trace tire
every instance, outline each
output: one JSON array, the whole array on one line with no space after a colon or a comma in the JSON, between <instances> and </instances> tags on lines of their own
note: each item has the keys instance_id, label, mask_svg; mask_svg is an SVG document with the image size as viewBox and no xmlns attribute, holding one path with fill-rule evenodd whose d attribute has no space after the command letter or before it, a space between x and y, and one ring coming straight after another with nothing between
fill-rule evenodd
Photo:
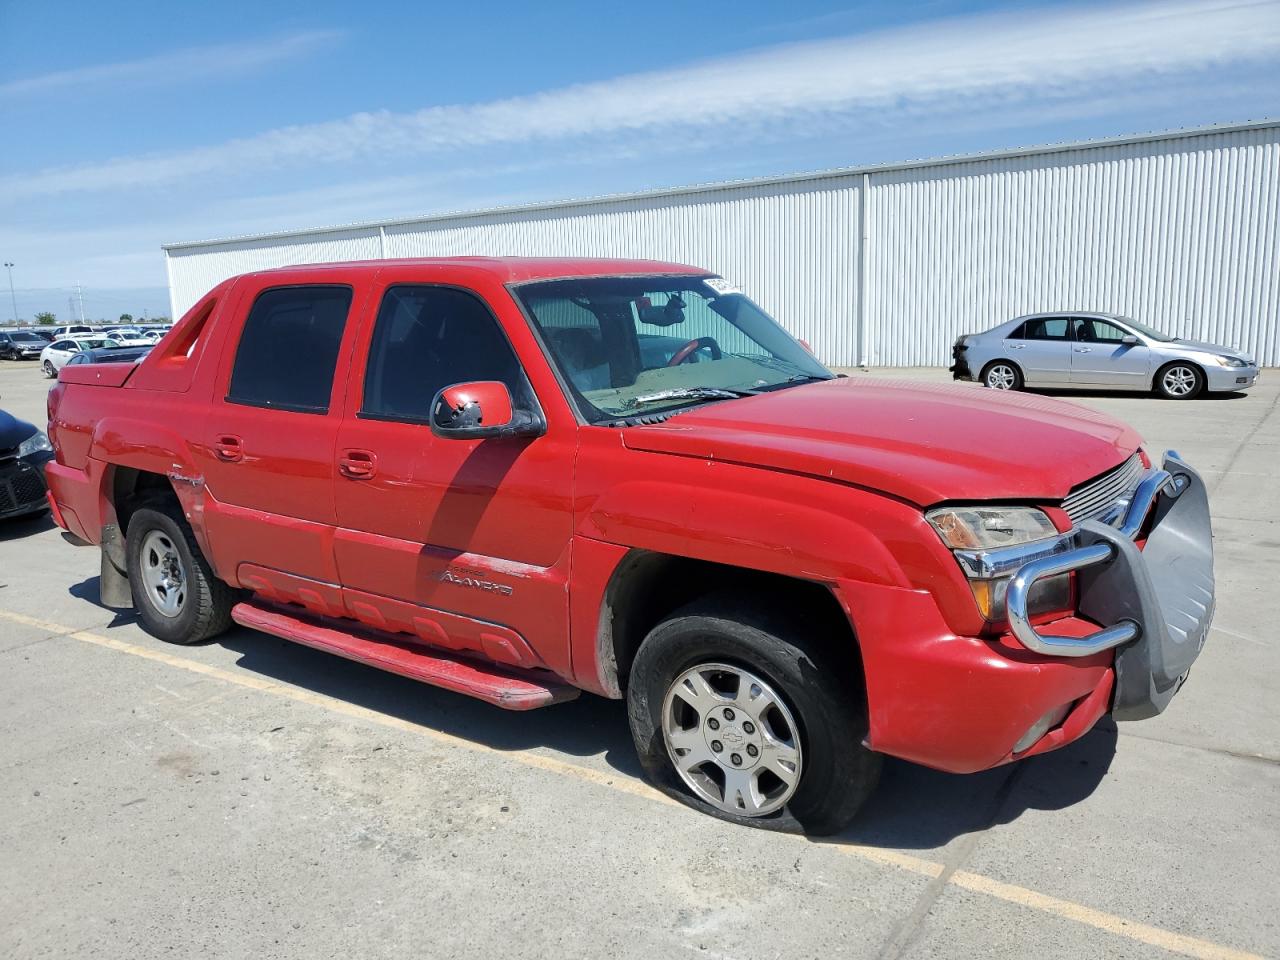
<instances>
[{"instance_id":1,"label":"tire","mask_svg":"<svg viewBox=\"0 0 1280 960\"><path fill-rule=\"evenodd\" d=\"M1154 386L1157 393L1165 399L1182 400L1191 400L1203 391L1205 384L1205 376L1202 370L1192 362L1176 361L1165 366L1157 373Z\"/></svg>"},{"instance_id":2,"label":"tire","mask_svg":"<svg viewBox=\"0 0 1280 960\"><path fill-rule=\"evenodd\" d=\"M55 379L57 376L57 372L50 361L44 360L42 366L43 372L46 378L51 379Z\"/></svg>"},{"instance_id":3,"label":"tire","mask_svg":"<svg viewBox=\"0 0 1280 960\"><path fill-rule=\"evenodd\" d=\"M991 389L1012 391L1021 390L1024 382L1022 373L1015 363L1009 361L999 360L990 363L982 370L981 379L983 386Z\"/></svg>"},{"instance_id":4,"label":"tire","mask_svg":"<svg viewBox=\"0 0 1280 960\"><path fill-rule=\"evenodd\" d=\"M235 591L213 574L179 508L172 502L154 501L134 511L129 520L126 541L126 566L134 602L144 627L149 633L166 642L187 645L204 641L228 629L231 623L230 611L236 600ZM176 563L176 577L164 577L165 571L175 571L171 563ZM157 585L158 578L175 586Z\"/></svg>"},{"instance_id":5,"label":"tire","mask_svg":"<svg viewBox=\"0 0 1280 960\"><path fill-rule=\"evenodd\" d=\"M819 646L823 625L783 618L769 608L749 603L732 594L720 594L689 604L655 627L643 641L631 669L627 693L630 726L646 776L663 792L703 812L742 825L823 835L839 832L853 817L877 785L882 758L862 745L868 726L857 651L828 651ZM705 700L708 709L697 712L675 687L687 675L698 673L723 695L736 671L738 700ZM681 775L673 758L682 748L672 743L697 743L682 757L705 757L695 769ZM724 704L741 705L750 695L743 683L760 692L765 709L725 711ZM752 810L725 786L744 775L749 780ZM794 769L793 785L787 785L772 770ZM731 768L727 760L737 757L748 770ZM668 735L663 722L673 727L692 726Z\"/></svg>"}]
</instances>

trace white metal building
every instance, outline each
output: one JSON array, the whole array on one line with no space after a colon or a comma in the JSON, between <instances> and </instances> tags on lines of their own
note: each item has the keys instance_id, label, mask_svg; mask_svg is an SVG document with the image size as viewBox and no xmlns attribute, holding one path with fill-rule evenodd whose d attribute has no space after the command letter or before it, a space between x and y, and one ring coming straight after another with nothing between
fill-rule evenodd
<instances>
[{"instance_id":1,"label":"white metal building","mask_svg":"<svg viewBox=\"0 0 1280 960\"><path fill-rule=\"evenodd\" d=\"M958 333L980 330L1021 313L1052 309L1098 309L1126 314L1182 337L1222 342L1252 353L1263 365L1280 366L1280 120L643 193L165 246L173 316L178 316L216 283L239 272L298 263L446 255L580 255L655 258L702 265L733 280L831 365L933 365L949 363L949 346Z\"/></svg>"}]
</instances>

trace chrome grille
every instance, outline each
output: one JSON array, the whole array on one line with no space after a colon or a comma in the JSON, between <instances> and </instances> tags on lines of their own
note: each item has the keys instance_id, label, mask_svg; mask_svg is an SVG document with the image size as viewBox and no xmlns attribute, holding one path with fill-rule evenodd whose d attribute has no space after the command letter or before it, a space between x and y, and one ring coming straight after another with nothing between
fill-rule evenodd
<instances>
[{"instance_id":1,"label":"chrome grille","mask_svg":"<svg viewBox=\"0 0 1280 960\"><path fill-rule=\"evenodd\" d=\"M1074 524L1103 514L1118 500L1136 487L1144 470L1140 455L1136 452L1120 466L1073 489L1063 501L1062 507Z\"/></svg>"}]
</instances>

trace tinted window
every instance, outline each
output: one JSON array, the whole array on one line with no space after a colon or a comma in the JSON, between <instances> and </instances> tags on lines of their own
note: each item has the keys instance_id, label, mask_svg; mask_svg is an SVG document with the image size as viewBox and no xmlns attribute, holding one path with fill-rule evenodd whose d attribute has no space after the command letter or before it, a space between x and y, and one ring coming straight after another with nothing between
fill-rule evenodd
<instances>
[{"instance_id":1,"label":"tinted window","mask_svg":"<svg viewBox=\"0 0 1280 960\"><path fill-rule=\"evenodd\" d=\"M1077 339L1084 342L1113 343L1120 343L1126 335L1130 335L1125 330L1109 322L1091 318L1081 318L1077 320L1076 335Z\"/></svg>"},{"instance_id":2,"label":"tinted window","mask_svg":"<svg viewBox=\"0 0 1280 960\"><path fill-rule=\"evenodd\" d=\"M258 296L245 322L237 350L227 401L302 412L327 413L339 348L353 293L349 287L327 286L298 286L266 290Z\"/></svg>"},{"instance_id":3,"label":"tinted window","mask_svg":"<svg viewBox=\"0 0 1280 960\"><path fill-rule=\"evenodd\" d=\"M1068 340L1069 318L1062 317L1033 318L1026 321L1023 327L1022 335L1024 339L1035 340Z\"/></svg>"},{"instance_id":4,"label":"tinted window","mask_svg":"<svg viewBox=\"0 0 1280 960\"><path fill-rule=\"evenodd\" d=\"M50 349L57 351L66 351L72 349L73 344L67 341L63 341L59 340L50 345Z\"/></svg>"},{"instance_id":5,"label":"tinted window","mask_svg":"<svg viewBox=\"0 0 1280 960\"><path fill-rule=\"evenodd\" d=\"M529 393L519 363L496 319L476 296L458 289L422 286L397 286L386 291L376 320L365 376L361 416L426 423L436 392L454 383L488 380L506 383L518 407L529 405Z\"/></svg>"}]
</instances>

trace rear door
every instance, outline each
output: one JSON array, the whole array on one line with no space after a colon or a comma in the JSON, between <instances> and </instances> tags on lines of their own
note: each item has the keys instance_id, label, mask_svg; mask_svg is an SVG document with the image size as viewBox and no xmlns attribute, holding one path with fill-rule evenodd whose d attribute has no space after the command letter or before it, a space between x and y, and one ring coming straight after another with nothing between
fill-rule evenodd
<instances>
[{"instance_id":1,"label":"rear door","mask_svg":"<svg viewBox=\"0 0 1280 960\"><path fill-rule=\"evenodd\" d=\"M1072 384L1103 386L1136 390L1148 390L1151 384L1153 358L1151 349L1144 343L1125 345L1122 340L1131 333L1116 324L1104 319L1091 317L1079 317L1074 320L1074 339L1072 356L1071 379Z\"/></svg>"},{"instance_id":2,"label":"rear door","mask_svg":"<svg viewBox=\"0 0 1280 960\"><path fill-rule=\"evenodd\" d=\"M257 581L279 582L281 573L323 584L337 584L333 555L335 448L354 325L347 323L357 296L352 284L308 282L314 274L291 284L284 273L270 279L259 277L245 279L232 313L207 418L201 427L197 452L206 487L205 525L215 554L236 566L219 572L268 593Z\"/></svg>"},{"instance_id":3,"label":"rear door","mask_svg":"<svg viewBox=\"0 0 1280 960\"><path fill-rule=\"evenodd\" d=\"M431 645L476 652L495 660L521 666L546 666L568 674L568 569L576 424L552 416L546 435L534 438L446 439L434 436L429 425L430 405L439 389L455 383L492 379L508 385L516 409L542 411L525 370L526 362L545 363L508 293L499 285L423 282L433 274L418 269L397 280L393 271L372 291L377 307L358 347L338 443L336 559L349 615L376 627L410 634ZM522 325L527 356L518 355L499 317L500 310L508 325Z\"/></svg>"},{"instance_id":4,"label":"rear door","mask_svg":"<svg viewBox=\"0 0 1280 960\"><path fill-rule=\"evenodd\" d=\"M1006 356L1017 363L1023 372L1025 383L1032 385L1066 384L1070 382L1071 360L1071 320L1067 317L1049 316L1028 319L1005 340Z\"/></svg>"}]
</instances>

